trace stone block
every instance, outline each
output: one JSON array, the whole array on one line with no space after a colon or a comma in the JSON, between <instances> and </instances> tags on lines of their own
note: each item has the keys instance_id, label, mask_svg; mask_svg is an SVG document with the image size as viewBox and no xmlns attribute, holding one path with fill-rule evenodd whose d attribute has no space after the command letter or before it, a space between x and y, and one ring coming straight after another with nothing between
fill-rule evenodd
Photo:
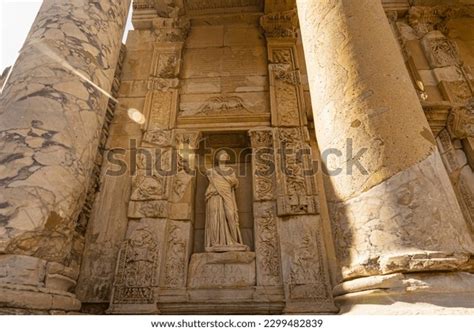
<instances>
[{"instance_id":1,"label":"stone block","mask_svg":"<svg viewBox=\"0 0 474 331\"><path fill-rule=\"evenodd\" d=\"M34 257L17 255L0 255L0 284L6 283L9 284L25 285L40 286L44 286L46 271L46 261Z\"/></svg>"},{"instance_id":2,"label":"stone block","mask_svg":"<svg viewBox=\"0 0 474 331\"><path fill-rule=\"evenodd\" d=\"M255 252L226 252L224 253L200 253L192 255L189 269L188 286L191 288L210 288L233 287L244 287L256 285L255 265Z\"/></svg>"}]
</instances>

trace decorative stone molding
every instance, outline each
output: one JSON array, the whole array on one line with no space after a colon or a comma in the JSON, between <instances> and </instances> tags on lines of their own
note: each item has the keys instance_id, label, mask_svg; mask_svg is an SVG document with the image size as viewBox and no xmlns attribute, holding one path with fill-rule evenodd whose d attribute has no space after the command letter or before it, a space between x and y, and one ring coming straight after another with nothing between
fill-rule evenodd
<instances>
[{"instance_id":1,"label":"decorative stone molding","mask_svg":"<svg viewBox=\"0 0 474 331\"><path fill-rule=\"evenodd\" d=\"M424 112L429 124L432 131L435 137L446 127L448 116L451 110L451 105L448 101L442 102L428 102L424 101L422 104Z\"/></svg>"},{"instance_id":2,"label":"decorative stone molding","mask_svg":"<svg viewBox=\"0 0 474 331\"><path fill-rule=\"evenodd\" d=\"M185 0L185 7L188 12L195 13L207 13L214 12L225 9L255 9L253 10L261 9L263 5L263 0Z\"/></svg>"}]
</instances>

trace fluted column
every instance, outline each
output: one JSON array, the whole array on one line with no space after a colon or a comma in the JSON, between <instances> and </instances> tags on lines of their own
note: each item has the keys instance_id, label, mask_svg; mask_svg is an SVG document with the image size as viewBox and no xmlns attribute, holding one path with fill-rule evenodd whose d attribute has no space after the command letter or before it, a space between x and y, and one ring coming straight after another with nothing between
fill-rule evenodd
<instances>
[{"instance_id":1,"label":"fluted column","mask_svg":"<svg viewBox=\"0 0 474 331\"><path fill-rule=\"evenodd\" d=\"M329 171L340 168L342 173L328 177L330 206L337 253L342 273L342 281L365 276L428 271L447 271L469 268L469 259L474 251L474 246L440 157L433 137L404 64L403 59L386 17L380 1L366 0L357 1L347 0L297 0L300 25L308 71L317 139L321 150L336 149L343 153L342 157L329 159L326 165ZM364 169L357 168L358 160ZM353 148L352 155L347 149Z\"/></svg>"},{"instance_id":2,"label":"fluted column","mask_svg":"<svg viewBox=\"0 0 474 331\"><path fill-rule=\"evenodd\" d=\"M76 219L82 207L95 158L117 62L129 7L130 1L45 0L39 12L0 99L0 270L5 269L6 273L0 272L0 295L3 302L11 302L7 306L38 309L46 311L53 309L72 310L78 307L72 295L70 303L61 305L55 298L58 291L66 292L74 286L79 268L69 268ZM47 289L40 292L28 291L39 286ZM40 299L29 297L36 293L47 297ZM19 296L12 291L20 291L24 294ZM10 287L1 287L8 282Z\"/></svg>"}]
</instances>

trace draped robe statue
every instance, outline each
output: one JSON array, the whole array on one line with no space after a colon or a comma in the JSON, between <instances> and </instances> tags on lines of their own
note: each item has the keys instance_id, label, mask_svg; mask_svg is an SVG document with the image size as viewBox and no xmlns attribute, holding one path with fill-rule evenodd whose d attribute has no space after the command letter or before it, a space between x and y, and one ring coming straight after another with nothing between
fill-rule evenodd
<instances>
[{"instance_id":1,"label":"draped robe statue","mask_svg":"<svg viewBox=\"0 0 474 331\"><path fill-rule=\"evenodd\" d=\"M206 205L205 244L205 251L210 252L241 251L245 251L249 249L243 242L239 224L238 210L235 195L235 191L238 185L238 180L234 171L229 167L225 167L225 162L229 160L229 155L224 151L220 151L217 156L218 165L207 171L207 176L209 180L209 185L205 193Z\"/></svg>"}]
</instances>

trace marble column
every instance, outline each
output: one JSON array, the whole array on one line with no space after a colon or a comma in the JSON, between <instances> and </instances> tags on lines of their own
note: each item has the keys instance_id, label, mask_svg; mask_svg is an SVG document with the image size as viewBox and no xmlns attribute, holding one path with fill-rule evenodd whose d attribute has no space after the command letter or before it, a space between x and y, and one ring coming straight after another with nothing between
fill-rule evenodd
<instances>
[{"instance_id":1,"label":"marble column","mask_svg":"<svg viewBox=\"0 0 474 331\"><path fill-rule=\"evenodd\" d=\"M343 156L328 158L326 165L329 171L340 168L342 172L328 176L329 201L337 254L342 274L341 281L362 277L398 273L402 275L413 272L453 271L472 267L470 257L474 251L474 246L427 122L380 1L366 0L335 0L325 1L297 0L300 25L308 71L317 138L321 151L338 150ZM365 290L379 286L376 280L372 285L365 284ZM343 290L336 294L348 293ZM350 291L357 291L357 286Z\"/></svg>"},{"instance_id":2,"label":"marble column","mask_svg":"<svg viewBox=\"0 0 474 331\"><path fill-rule=\"evenodd\" d=\"M83 204L94 164L116 65L118 59L130 1L45 0L38 14L0 98L0 295L8 307L42 310L75 310L80 305L73 295L66 293L75 285L78 269L68 267L76 220Z\"/></svg>"}]
</instances>

